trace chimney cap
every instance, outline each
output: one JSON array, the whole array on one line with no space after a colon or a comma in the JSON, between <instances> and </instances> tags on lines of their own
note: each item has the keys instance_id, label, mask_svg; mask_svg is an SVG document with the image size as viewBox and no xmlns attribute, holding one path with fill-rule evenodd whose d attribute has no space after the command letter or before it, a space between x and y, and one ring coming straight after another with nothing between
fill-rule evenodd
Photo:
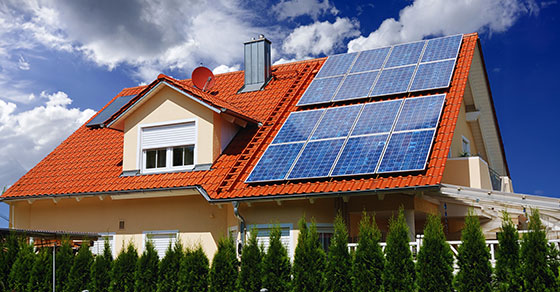
<instances>
[{"instance_id":1,"label":"chimney cap","mask_svg":"<svg viewBox=\"0 0 560 292\"><path fill-rule=\"evenodd\" d=\"M255 42L265 41L269 43L271 43L272 42L263 35L265 34L259 34L258 38L252 37L250 41L245 42L244 44L247 44Z\"/></svg>"}]
</instances>

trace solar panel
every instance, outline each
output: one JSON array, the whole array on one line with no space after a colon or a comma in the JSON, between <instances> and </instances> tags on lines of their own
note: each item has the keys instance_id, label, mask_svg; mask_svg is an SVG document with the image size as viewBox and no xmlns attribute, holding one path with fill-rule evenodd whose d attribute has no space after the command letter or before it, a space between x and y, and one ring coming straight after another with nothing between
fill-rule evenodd
<instances>
[{"instance_id":1,"label":"solar panel","mask_svg":"<svg viewBox=\"0 0 560 292\"><path fill-rule=\"evenodd\" d=\"M354 137L349 139L344 148L331 175L334 176L368 174L374 173L380 157L387 140L388 134L383 134L381 135Z\"/></svg>"},{"instance_id":2,"label":"solar panel","mask_svg":"<svg viewBox=\"0 0 560 292\"><path fill-rule=\"evenodd\" d=\"M299 101L297 105L304 105L322 103L331 101L331 100L344 76L337 77L328 78L320 79L314 79L305 92Z\"/></svg>"},{"instance_id":3,"label":"solar panel","mask_svg":"<svg viewBox=\"0 0 560 292\"><path fill-rule=\"evenodd\" d=\"M348 54L344 54L329 56L318 73L315 78L320 78L334 76L342 75L348 72L349 69L358 53L350 53Z\"/></svg>"},{"instance_id":4,"label":"solar panel","mask_svg":"<svg viewBox=\"0 0 560 292\"><path fill-rule=\"evenodd\" d=\"M86 126L91 127L99 127L103 125L105 121L106 121L132 99L135 95L128 96L123 96L119 97L109 104L104 110L99 113L89 122L88 122Z\"/></svg>"},{"instance_id":5,"label":"solar panel","mask_svg":"<svg viewBox=\"0 0 560 292\"><path fill-rule=\"evenodd\" d=\"M427 62L447 59L456 58L462 41L462 35L456 35L452 36L428 40L428 42L424 53L421 62Z\"/></svg>"},{"instance_id":6,"label":"solar panel","mask_svg":"<svg viewBox=\"0 0 560 292\"><path fill-rule=\"evenodd\" d=\"M314 110L310 111L295 112L290 114L290 115L276 136L272 143L273 144L301 141L306 141L311 134L316 125L324 111L325 110Z\"/></svg>"},{"instance_id":7,"label":"solar panel","mask_svg":"<svg viewBox=\"0 0 560 292\"><path fill-rule=\"evenodd\" d=\"M420 64L418 68L413 81L411 87L409 91L416 91L433 89L442 88L448 87L452 76L453 70L455 64L455 60L453 59L451 60Z\"/></svg>"},{"instance_id":8,"label":"solar panel","mask_svg":"<svg viewBox=\"0 0 560 292\"><path fill-rule=\"evenodd\" d=\"M254 168L246 181L249 182L255 182L279 180L283 180L297 157L305 142L301 142L299 143L284 144L274 145L270 145Z\"/></svg>"},{"instance_id":9,"label":"solar panel","mask_svg":"<svg viewBox=\"0 0 560 292\"><path fill-rule=\"evenodd\" d=\"M394 46L386 63L384 68L389 68L393 67L413 64L417 64L420 58L423 49L426 42L425 41L417 42L399 45Z\"/></svg>"},{"instance_id":10,"label":"solar panel","mask_svg":"<svg viewBox=\"0 0 560 292\"><path fill-rule=\"evenodd\" d=\"M416 68L416 65L411 65L411 66L388 69L382 71L374 87L370 96L376 96L392 94L401 93L406 92L408 88L414 72Z\"/></svg>"},{"instance_id":11,"label":"solar panel","mask_svg":"<svg viewBox=\"0 0 560 292\"><path fill-rule=\"evenodd\" d=\"M360 53L350 71L350 73L355 73L367 71L377 70L381 69L382 66L390 50L390 46L385 48L381 48L372 50L364 51Z\"/></svg>"},{"instance_id":12,"label":"solar panel","mask_svg":"<svg viewBox=\"0 0 560 292\"><path fill-rule=\"evenodd\" d=\"M429 154L435 131L436 130L421 130L423 131L404 132L392 134L384 154L377 172L382 173L421 170L425 169L426 162Z\"/></svg>"},{"instance_id":13,"label":"solar panel","mask_svg":"<svg viewBox=\"0 0 560 292\"><path fill-rule=\"evenodd\" d=\"M345 138L340 139L312 141L307 144L288 176L288 179L298 179L307 178L324 177L328 175L343 144Z\"/></svg>"},{"instance_id":14,"label":"solar panel","mask_svg":"<svg viewBox=\"0 0 560 292\"><path fill-rule=\"evenodd\" d=\"M352 106L347 106L327 109L317 128L312 136L311 140L317 139L341 137L347 137L363 105L354 105Z\"/></svg>"},{"instance_id":15,"label":"solar panel","mask_svg":"<svg viewBox=\"0 0 560 292\"><path fill-rule=\"evenodd\" d=\"M352 132L352 136L359 135L379 133L389 133L397 116L398 111L402 103L402 100L394 100L390 101L370 103L366 104Z\"/></svg>"},{"instance_id":16,"label":"solar panel","mask_svg":"<svg viewBox=\"0 0 560 292\"><path fill-rule=\"evenodd\" d=\"M342 85L338 91L333 101L347 100L364 97L368 96L370 90L374 83L379 71L372 71L374 72L359 73L357 74L347 75Z\"/></svg>"},{"instance_id":17,"label":"solar panel","mask_svg":"<svg viewBox=\"0 0 560 292\"><path fill-rule=\"evenodd\" d=\"M414 98L409 98L404 101L404 104L396 124L394 131L415 130L420 129L433 128L437 125L445 98L445 94L431 96Z\"/></svg>"}]
</instances>

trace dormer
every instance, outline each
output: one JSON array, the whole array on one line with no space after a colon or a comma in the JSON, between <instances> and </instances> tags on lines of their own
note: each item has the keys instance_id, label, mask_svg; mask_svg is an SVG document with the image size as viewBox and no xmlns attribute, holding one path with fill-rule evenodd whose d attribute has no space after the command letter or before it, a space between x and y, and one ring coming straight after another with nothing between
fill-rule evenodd
<instances>
[{"instance_id":1,"label":"dormer","mask_svg":"<svg viewBox=\"0 0 560 292\"><path fill-rule=\"evenodd\" d=\"M106 127L122 131L124 135L123 144L123 175L131 175L187 171L208 170L240 129L250 123L257 123L257 121L245 115L230 104L196 88L188 86L175 79L161 74L159 77L112 116Z\"/></svg>"}]
</instances>

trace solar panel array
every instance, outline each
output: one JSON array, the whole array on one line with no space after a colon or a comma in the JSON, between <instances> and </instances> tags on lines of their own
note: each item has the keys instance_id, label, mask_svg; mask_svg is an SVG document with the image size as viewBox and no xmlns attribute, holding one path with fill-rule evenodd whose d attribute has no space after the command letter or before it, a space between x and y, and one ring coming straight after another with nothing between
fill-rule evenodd
<instances>
[{"instance_id":1,"label":"solar panel array","mask_svg":"<svg viewBox=\"0 0 560 292\"><path fill-rule=\"evenodd\" d=\"M92 127L102 127L107 120L114 114L119 110L133 98L136 96L134 94L129 96L123 96L119 97L109 104L103 111L98 114L90 121L85 126Z\"/></svg>"},{"instance_id":2,"label":"solar panel array","mask_svg":"<svg viewBox=\"0 0 560 292\"><path fill-rule=\"evenodd\" d=\"M250 174L246 182L259 182L370 174L424 170L445 99L445 94L377 102L297 112L291 114Z\"/></svg>"},{"instance_id":3,"label":"solar panel array","mask_svg":"<svg viewBox=\"0 0 560 292\"><path fill-rule=\"evenodd\" d=\"M462 35L451 36L404 44L364 51L330 56L324 64L310 85L297 104L299 106L318 104L363 98L443 88L448 87L451 79L462 40Z\"/></svg>"}]
</instances>

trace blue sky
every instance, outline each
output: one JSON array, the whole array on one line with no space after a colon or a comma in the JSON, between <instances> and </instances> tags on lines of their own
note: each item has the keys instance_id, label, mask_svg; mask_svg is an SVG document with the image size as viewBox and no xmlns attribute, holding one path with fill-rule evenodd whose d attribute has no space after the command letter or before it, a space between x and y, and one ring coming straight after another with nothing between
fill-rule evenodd
<instances>
[{"instance_id":1,"label":"blue sky","mask_svg":"<svg viewBox=\"0 0 560 292\"><path fill-rule=\"evenodd\" d=\"M325 0L239 1L183 1L113 0L83 1L4 0L0 4L0 146L0 186L9 186L38 162L123 88L150 82L161 72L180 78L189 78L193 69L202 63L217 73L242 69L242 43L262 33L272 40L273 61L278 63L370 48L449 34L479 32L515 192L560 197L555 179L560 159L555 153L559 140L560 124L556 119L560 102L557 92L560 62L556 51L560 43L559 4L555 1L513 0L489 0L329 1ZM7 205L1 204L0 214L7 216ZM8 223L0 218L0 227Z\"/></svg>"}]
</instances>

